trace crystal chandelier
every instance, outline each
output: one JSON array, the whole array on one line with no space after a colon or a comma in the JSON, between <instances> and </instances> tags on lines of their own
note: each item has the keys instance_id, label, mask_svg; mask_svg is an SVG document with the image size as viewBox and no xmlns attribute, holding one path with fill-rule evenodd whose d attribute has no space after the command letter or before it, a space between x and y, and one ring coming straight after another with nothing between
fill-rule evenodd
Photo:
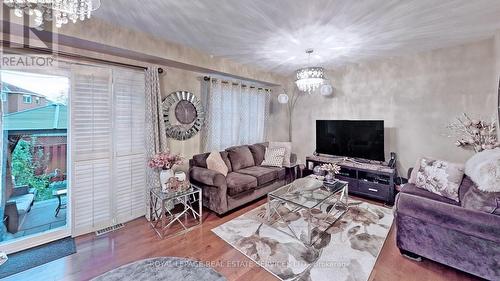
<instances>
[{"instance_id":1,"label":"crystal chandelier","mask_svg":"<svg viewBox=\"0 0 500 281\"><path fill-rule=\"evenodd\" d=\"M25 15L34 16L34 22L37 27L41 27L44 21L54 21L57 28L71 21L75 24L78 20L83 21L91 17L91 13L99 8L100 4L100 0L4 0L5 4L13 9L16 16L21 17Z\"/></svg>"},{"instance_id":2,"label":"crystal chandelier","mask_svg":"<svg viewBox=\"0 0 500 281\"><path fill-rule=\"evenodd\" d=\"M325 75L325 70L321 67L307 67L296 70L296 79L295 83L300 91L311 93L315 90L320 86L324 84L326 80ZM313 49L309 49L305 51L307 52L310 60L310 56L313 52Z\"/></svg>"}]
</instances>

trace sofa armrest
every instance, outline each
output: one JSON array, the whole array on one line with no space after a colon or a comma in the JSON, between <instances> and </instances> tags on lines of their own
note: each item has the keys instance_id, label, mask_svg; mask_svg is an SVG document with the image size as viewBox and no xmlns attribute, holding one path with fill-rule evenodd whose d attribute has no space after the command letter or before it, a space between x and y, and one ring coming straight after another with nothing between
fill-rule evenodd
<instances>
[{"instance_id":1,"label":"sofa armrest","mask_svg":"<svg viewBox=\"0 0 500 281\"><path fill-rule=\"evenodd\" d=\"M202 184L210 186L215 186L219 187L225 185L226 183L226 179L224 175L218 172L208 169L200 167L195 166L190 168L189 175L190 173L190 179L192 179Z\"/></svg>"},{"instance_id":2,"label":"sofa armrest","mask_svg":"<svg viewBox=\"0 0 500 281\"><path fill-rule=\"evenodd\" d=\"M18 232L19 224L19 215L17 210L17 206L15 202L6 202L5 208L4 211L4 215L8 217L6 228L7 226L7 231L13 234Z\"/></svg>"},{"instance_id":3,"label":"sofa armrest","mask_svg":"<svg viewBox=\"0 0 500 281\"><path fill-rule=\"evenodd\" d=\"M23 185L25 186L17 186L13 188L13 191L11 197L24 195L30 193L30 189L28 185Z\"/></svg>"},{"instance_id":4,"label":"sofa armrest","mask_svg":"<svg viewBox=\"0 0 500 281\"><path fill-rule=\"evenodd\" d=\"M484 212L466 209L460 206L438 201L412 194L401 192L398 197L396 209L396 216L402 215L411 217L445 228L457 231L480 238L500 243L500 236L497 235L500 233L500 216Z\"/></svg>"}]
</instances>

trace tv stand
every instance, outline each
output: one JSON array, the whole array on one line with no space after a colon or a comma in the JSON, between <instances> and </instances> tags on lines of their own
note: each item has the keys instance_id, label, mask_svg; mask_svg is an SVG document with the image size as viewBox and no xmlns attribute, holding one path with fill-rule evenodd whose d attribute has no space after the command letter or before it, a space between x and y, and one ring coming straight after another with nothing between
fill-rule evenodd
<instances>
[{"instance_id":1,"label":"tv stand","mask_svg":"<svg viewBox=\"0 0 500 281\"><path fill-rule=\"evenodd\" d=\"M319 155L315 155L306 157L306 166L305 175L312 174L312 169L316 166L328 163L339 165L341 168L340 173L335 177L349 183L348 189L350 194L366 197L372 199L384 201L388 205L394 205L395 187L394 183L396 176L396 170L378 161L372 161L366 159L362 162L357 159L352 159L343 157L339 157Z\"/></svg>"}]
</instances>

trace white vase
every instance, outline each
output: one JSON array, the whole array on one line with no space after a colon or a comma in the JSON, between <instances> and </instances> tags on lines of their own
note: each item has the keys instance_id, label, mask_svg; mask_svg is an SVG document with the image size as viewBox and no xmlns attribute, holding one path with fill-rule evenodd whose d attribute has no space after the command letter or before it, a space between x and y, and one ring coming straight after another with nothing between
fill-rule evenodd
<instances>
[{"instance_id":1,"label":"white vase","mask_svg":"<svg viewBox=\"0 0 500 281\"><path fill-rule=\"evenodd\" d=\"M335 181L335 174L331 172L328 172L327 175L326 175L324 180L328 183L334 183Z\"/></svg>"},{"instance_id":2,"label":"white vase","mask_svg":"<svg viewBox=\"0 0 500 281\"><path fill-rule=\"evenodd\" d=\"M167 183L170 178L174 176L174 173L172 169L167 169L165 170L161 170L159 174L160 182L163 193L164 192L168 191Z\"/></svg>"}]
</instances>

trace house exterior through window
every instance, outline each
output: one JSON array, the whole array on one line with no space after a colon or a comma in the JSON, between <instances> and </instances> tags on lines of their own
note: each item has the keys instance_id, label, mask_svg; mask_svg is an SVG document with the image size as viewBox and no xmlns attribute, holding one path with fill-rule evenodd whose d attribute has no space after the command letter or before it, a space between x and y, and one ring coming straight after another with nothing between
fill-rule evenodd
<instances>
[{"instance_id":1,"label":"house exterior through window","mask_svg":"<svg viewBox=\"0 0 500 281\"><path fill-rule=\"evenodd\" d=\"M23 98L23 102L27 104L31 104L32 102L32 96L30 95L24 95Z\"/></svg>"}]
</instances>

